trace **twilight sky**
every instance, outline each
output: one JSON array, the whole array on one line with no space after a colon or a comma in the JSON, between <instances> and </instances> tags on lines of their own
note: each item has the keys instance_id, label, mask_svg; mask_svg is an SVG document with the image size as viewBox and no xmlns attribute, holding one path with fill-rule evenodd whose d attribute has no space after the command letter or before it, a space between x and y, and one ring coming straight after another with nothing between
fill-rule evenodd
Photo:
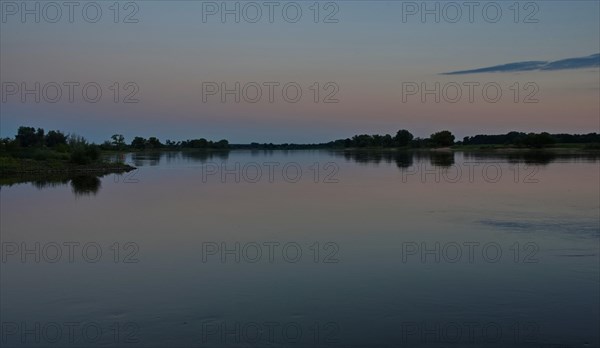
<instances>
[{"instance_id":1,"label":"twilight sky","mask_svg":"<svg viewBox=\"0 0 600 348\"><path fill-rule=\"evenodd\" d=\"M228 14L222 22L222 2L182 1L121 1L118 15L112 1L98 1L87 7L87 18L81 12L87 2L78 2L70 24L68 7L62 7L62 17L56 20L56 8L44 7L46 2L27 1L30 10L40 5L40 20L37 24L33 13L22 18L22 2L1 1L0 60L2 90L0 136L13 136L19 124L78 133L98 143L119 132L130 141L134 135L177 140L192 138L227 139L234 143L258 142L321 142L363 133L393 133L404 127L418 136L427 136L437 130L448 129L460 137L481 133L501 133L513 130L581 133L600 132L600 72L596 56L589 65L589 56L600 53L600 6L598 1L521 1L517 10L513 1L477 2L470 19L468 2L448 2L356 1L318 2L318 15L313 1L273 2L273 18L264 2L240 2L240 23L235 23L235 14ZM588 64L552 69L539 68L546 63L588 56ZM536 69L493 69L480 72L470 70L535 61ZM235 102L235 92L223 94L222 87L233 90L239 81L240 102ZM423 10L434 10L439 5L439 24L434 13L421 17ZM24 93L24 89L33 90L39 81L40 101L35 102L36 92ZM93 102L96 85L103 92L99 102ZM95 24L85 20L94 19L97 7L103 11ZM132 12L137 23L123 23ZM122 102L131 92L136 103ZM293 103L298 85L303 95ZM237 3L229 0L225 5L233 10ZM299 7L303 14L292 24ZM81 93L88 83L87 101ZM69 81L73 92L73 100L69 101ZM283 85L289 86L284 98ZM263 14L257 18L257 6ZM327 18L338 22L323 23Z\"/></svg>"}]
</instances>

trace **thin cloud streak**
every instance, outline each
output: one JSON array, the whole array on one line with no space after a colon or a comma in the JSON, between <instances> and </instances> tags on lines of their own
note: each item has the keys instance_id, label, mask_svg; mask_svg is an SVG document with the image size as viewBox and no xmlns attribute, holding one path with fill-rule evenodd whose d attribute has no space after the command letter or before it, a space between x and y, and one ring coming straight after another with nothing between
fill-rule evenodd
<instances>
[{"instance_id":1,"label":"thin cloud streak","mask_svg":"<svg viewBox=\"0 0 600 348\"><path fill-rule=\"evenodd\" d=\"M442 73L442 75L458 75L484 73L497 73L514 72L537 71L552 71L576 69L600 67L600 53L588 56L564 59L555 61L532 61L516 62L507 64L468 70L458 71Z\"/></svg>"}]
</instances>

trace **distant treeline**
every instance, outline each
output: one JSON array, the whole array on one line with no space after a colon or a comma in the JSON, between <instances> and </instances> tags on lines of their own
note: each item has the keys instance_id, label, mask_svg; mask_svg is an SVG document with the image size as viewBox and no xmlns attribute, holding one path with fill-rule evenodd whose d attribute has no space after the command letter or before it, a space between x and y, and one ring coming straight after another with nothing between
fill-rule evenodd
<instances>
[{"instance_id":1,"label":"distant treeline","mask_svg":"<svg viewBox=\"0 0 600 348\"><path fill-rule=\"evenodd\" d=\"M537 134L535 133L525 133L513 131L502 135L478 135L464 138L462 142L463 145L510 145L528 147L535 147L546 146L559 143L566 144L585 144L600 143L600 134L595 133L583 134L550 134L545 132Z\"/></svg>"},{"instance_id":2,"label":"distant treeline","mask_svg":"<svg viewBox=\"0 0 600 348\"><path fill-rule=\"evenodd\" d=\"M118 134L113 134L111 138L98 145L89 142L84 138L75 134L68 134L58 130L51 130L47 132L40 128L22 126L18 128L17 133L14 138L4 138L0 139L0 152L15 155L23 154L19 157L31 157L28 155L37 155L41 157L48 154L42 154L41 150L50 150L59 153L67 154L74 153L76 157L79 151L74 150L84 150L91 154L99 154L99 150L136 150L159 149L229 149L229 142L226 140L212 141L202 138L174 142L176 141L167 140L164 144L156 137L143 138L138 136L134 137L130 143L126 143L124 135ZM97 159L97 155L91 155L93 159Z\"/></svg>"},{"instance_id":3,"label":"distant treeline","mask_svg":"<svg viewBox=\"0 0 600 348\"><path fill-rule=\"evenodd\" d=\"M463 138L463 141L455 141L455 137L451 132L446 130L434 133L429 138L415 138L408 130L399 130L394 137L390 134L382 135L356 135L351 138L341 139L326 143L315 145L309 145L307 147L320 148L433 148L448 147L458 145L470 145L481 146L490 145L509 146L523 148L543 148L558 144L585 144L592 148L600 148L600 134L595 133L583 134L550 134L546 132L536 133L511 132L501 135L479 135ZM289 148L302 147L307 145L284 144L283 146ZM280 148L280 146L263 144L261 148Z\"/></svg>"},{"instance_id":4,"label":"distant treeline","mask_svg":"<svg viewBox=\"0 0 600 348\"><path fill-rule=\"evenodd\" d=\"M72 162L83 163L98 160L100 150L112 150L123 151L128 150L177 149L214 149L218 150L233 149L263 149L267 150L284 149L335 149L358 148L431 148L448 147L456 145L481 146L494 145L530 148L541 148L551 146L555 144L586 144L593 148L598 148L600 143L600 135L596 133L582 134L562 134L510 132L502 135L479 135L464 137L463 141L455 141L455 137L450 131L445 130L434 133L427 138L415 138L412 133L404 129L397 131L395 135L372 135L364 134L325 143L313 144L295 144L291 143L277 144L269 143L231 144L226 140L213 141L202 138L180 141L167 140L163 143L156 137L144 138L136 135L128 144L122 134L115 134L108 140L99 145L89 143L83 137L73 134L66 134L57 130L53 130L46 132L40 128L26 127L19 127L14 139L6 138L0 140L0 153L8 154L14 157L40 157L54 156L64 159L68 157Z\"/></svg>"},{"instance_id":5,"label":"distant treeline","mask_svg":"<svg viewBox=\"0 0 600 348\"><path fill-rule=\"evenodd\" d=\"M151 137L147 139L137 136L133 139L129 145L126 144L123 136L119 134L116 134L111 137L111 141L106 141L100 146L105 149L123 149L127 148L138 149L159 149L163 148L174 149L184 149L188 148L193 149L229 149L229 142L226 140L221 140L214 142L203 138L180 141L174 142L176 141L166 140L164 144L156 137Z\"/></svg>"},{"instance_id":6,"label":"distant treeline","mask_svg":"<svg viewBox=\"0 0 600 348\"><path fill-rule=\"evenodd\" d=\"M415 137L407 130L399 130L394 136L389 134L381 135L377 134L373 135L364 134L320 144L291 144L253 143L245 145L231 145L230 148L243 149L311 149L328 148L335 149L358 148L436 148L460 145L491 145L510 146L524 148L542 148L558 144L596 144L596 148L600 142L600 135L596 133L584 134L550 134L545 132L536 133L511 132L501 135L478 135L470 137L464 137L463 141L455 141L455 136L448 130L437 132L426 138Z\"/></svg>"},{"instance_id":7,"label":"distant treeline","mask_svg":"<svg viewBox=\"0 0 600 348\"><path fill-rule=\"evenodd\" d=\"M411 147L415 148L426 147L442 147L454 145L455 136L449 131L442 131L432 134L428 139L414 138L414 135L407 130L401 129L393 136L389 134L383 135L367 135L369 134L356 135L351 138L341 139L326 143L314 144L265 144L253 143L245 145L233 145L234 148L261 149L307 149L330 148L394 148Z\"/></svg>"}]
</instances>

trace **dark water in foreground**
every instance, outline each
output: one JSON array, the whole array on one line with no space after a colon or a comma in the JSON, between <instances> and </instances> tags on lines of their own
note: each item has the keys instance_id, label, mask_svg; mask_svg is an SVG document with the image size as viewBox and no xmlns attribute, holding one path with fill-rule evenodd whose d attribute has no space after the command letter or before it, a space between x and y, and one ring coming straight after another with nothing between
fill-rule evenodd
<instances>
[{"instance_id":1,"label":"dark water in foreground","mask_svg":"<svg viewBox=\"0 0 600 348\"><path fill-rule=\"evenodd\" d=\"M383 347L598 347L600 319L600 178L598 157L532 156L495 156L470 154L332 153L324 151L268 152L235 151L227 153L184 152L127 155L126 161L140 168L126 175L1 187L1 209L0 346L5 347L61 346L178 347L262 346Z\"/></svg>"}]
</instances>

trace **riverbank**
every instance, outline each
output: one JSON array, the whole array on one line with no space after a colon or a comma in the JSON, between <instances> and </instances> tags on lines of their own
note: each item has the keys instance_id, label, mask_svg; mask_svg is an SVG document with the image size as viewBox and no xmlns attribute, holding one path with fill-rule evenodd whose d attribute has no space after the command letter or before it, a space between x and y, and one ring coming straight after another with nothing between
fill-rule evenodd
<instances>
[{"instance_id":1,"label":"riverbank","mask_svg":"<svg viewBox=\"0 0 600 348\"><path fill-rule=\"evenodd\" d=\"M38 160L23 158L6 157L0 157L0 177L5 177L19 175L33 175L56 174L74 175L78 174L101 175L116 173L122 173L131 171L137 168L127 164L115 162L97 161L87 164L79 164L73 163L67 160L57 159Z\"/></svg>"},{"instance_id":2,"label":"riverbank","mask_svg":"<svg viewBox=\"0 0 600 348\"><path fill-rule=\"evenodd\" d=\"M562 153L596 153L600 152L600 144L591 143L589 144L557 144L546 147L520 147L505 145L455 145L449 148L454 151L502 151L507 152L540 151Z\"/></svg>"},{"instance_id":3,"label":"riverbank","mask_svg":"<svg viewBox=\"0 0 600 348\"><path fill-rule=\"evenodd\" d=\"M321 149L330 150L356 152L364 151L373 152L463 152L502 153L549 153L561 155L562 154L584 155L589 154L600 154L600 147L596 144L560 144L555 146L539 148L525 147L518 147L503 145L455 145L447 147L430 147L423 148L401 147L384 148L378 147L359 147L337 148L323 148Z\"/></svg>"}]
</instances>

